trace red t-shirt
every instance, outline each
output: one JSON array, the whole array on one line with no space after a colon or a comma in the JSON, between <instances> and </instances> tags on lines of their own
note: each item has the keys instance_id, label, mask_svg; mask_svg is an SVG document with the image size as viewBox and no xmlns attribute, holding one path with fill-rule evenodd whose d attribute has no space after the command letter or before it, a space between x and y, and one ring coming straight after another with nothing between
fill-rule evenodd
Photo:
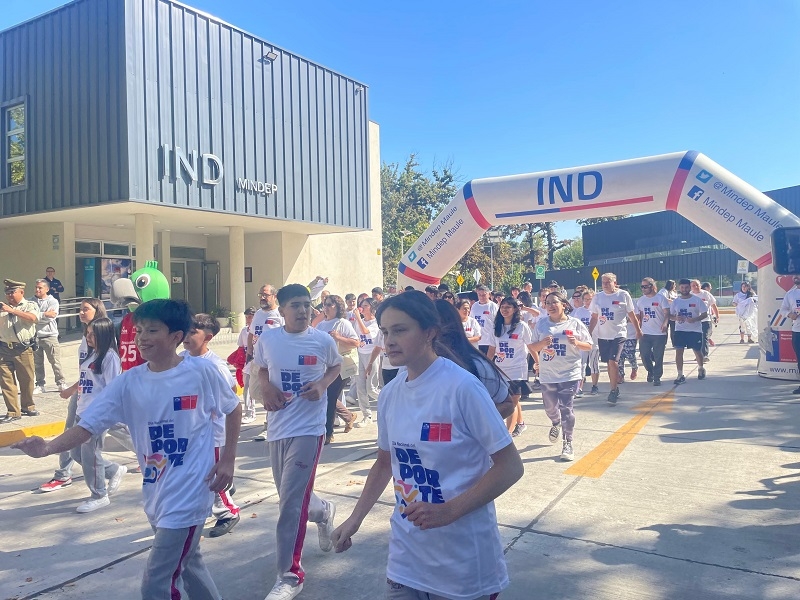
<instances>
[{"instance_id":1,"label":"red t-shirt","mask_svg":"<svg viewBox=\"0 0 800 600\"><path fill-rule=\"evenodd\" d=\"M133 313L129 313L124 316L121 325L119 347L119 355L123 372L146 362L141 356L135 342L135 329L133 321Z\"/></svg>"}]
</instances>

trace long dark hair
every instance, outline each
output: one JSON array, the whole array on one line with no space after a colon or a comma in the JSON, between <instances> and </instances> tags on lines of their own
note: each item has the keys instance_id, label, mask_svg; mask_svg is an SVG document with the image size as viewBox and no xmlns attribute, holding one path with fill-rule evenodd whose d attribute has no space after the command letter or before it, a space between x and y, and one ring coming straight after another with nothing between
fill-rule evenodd
<instances>
[{"instance_id":1,"label":"long dark hair","mask_svg":"<svg viewBox=\"0 0 800 600\"><path fill-rule=\"evenodd\" d=\"M573 308L571 304L563 294L559 292L549 292L545 297L545 301L552 296L554 297L562 304L565 314L568 315L572 312Z\"/></svg>"},{"instance_id":2,"label":"long dark hair","mask_svg":"<svg viewBox=\"0 0 800 600\"><path fill-rule=\"evenodd\" d=\"M483 362L496 372L498 385L504 380L508 381L507 376L491 361L481 352L472 345L467 338L460 315L455 307L446 300L440 299L434 301L434 306L439 315L441 324L439 339L440 345L446 348L449 352L445 356L472 374L482 382L493 398L497 390L488 390L487 383L481 375L475 362Z\"/></svg>"},{"instance_id":3,"label":"long dark hair","mask_svg":"<svg viewBox=\"0 0 800 600\"><path fill-rule=\"evenodd\" d=\"M511 322L509 326L508 333L513 332L521 319L519 306L516 299L509 297L510 298L505 298L501 301L500 306L507 305L513 307L514 311L512 315ZM500 337L503 332L503 328L505 321L498 309L498 312L495 318L494 327L494 333L496 337Z\"/></svg>"},{"instance_id":4,"label":"long dark hair","mask_svg":"<svg viewBox=\"0 0 800 600\"><path fill-rule=\"evenodd\" d=\"M94 360L90 365L91 371L95 374L100 374L102 371L102 365L105 357L109 350L117 351L117 347L114 324L108 317L100 317L93 320L87 324L87 330L91 326L95 339Z\"/></svg>"}]
</instances>

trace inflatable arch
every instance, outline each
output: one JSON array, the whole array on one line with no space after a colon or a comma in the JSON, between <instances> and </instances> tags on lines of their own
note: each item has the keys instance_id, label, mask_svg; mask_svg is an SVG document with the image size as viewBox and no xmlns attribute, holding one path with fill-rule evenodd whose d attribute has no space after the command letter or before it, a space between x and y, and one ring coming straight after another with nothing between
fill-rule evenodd
<instances>
[{"instance_id":1,"label":"inflatable arch","mask_svg":"<svg viewBox=\"0 0 800 600\"><path fill-rule=\"evenodd\" d=\"M779 318L778 311L784 293L793 286L791 276L777 276L772 268L771 233L777 227L800 226L800 219L764 194L698 152L689 151L610 163L512 176L473 180L466 184L418 240L411 244L398 265L398 289L410 285L418 288L437 283L489 227L501 225L622 215L637 212L675 210L758 267L759 323L761 353L758 370L761 375L782 379L797 378L795 358L791 346L790 321Z\"/></svg>"}]
</instances>

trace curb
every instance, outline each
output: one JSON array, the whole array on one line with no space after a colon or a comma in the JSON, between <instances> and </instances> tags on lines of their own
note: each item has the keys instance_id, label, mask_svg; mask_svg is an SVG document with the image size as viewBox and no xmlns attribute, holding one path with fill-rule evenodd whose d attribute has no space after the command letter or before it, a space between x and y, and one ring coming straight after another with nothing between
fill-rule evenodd
<instances>
[{"instance_id":1,"label":"curb","mask_svg":"<svg viewBox=\"0 0 800 600\"><path fill-rule=\"evenodd\" d=\"M8 431L0 432L0 447L6 447L27 437L33 436L50 437L60 434L64 431L65 421L60 421L27 427Z\"/></svg>"}]
</instances>

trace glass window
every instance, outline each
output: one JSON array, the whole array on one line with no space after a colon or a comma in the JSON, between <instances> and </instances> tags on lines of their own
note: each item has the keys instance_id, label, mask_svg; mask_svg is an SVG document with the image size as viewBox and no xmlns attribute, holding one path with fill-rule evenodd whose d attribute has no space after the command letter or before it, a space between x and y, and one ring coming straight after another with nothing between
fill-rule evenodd
<instances>
[{"instance_id":1,"label":"glass window","mask_svg":"<svg viewBox=\"0 0 800 600\"><path fill-rule=\"evenodd\" d=\"M104 242L103 245L103 256L124 256L126 257L130 255L130 244L120 244L116 243Z\"/></svg>"},{"instance_id":2,"label":"glass window","mask_svg":"<svg viewBox=\"0 0 800 600\"><path fill-rule=\"evenodd\" d=\"M75 241L75 250L76 254L88 254L100 256L101 252L101 242L81 241Z\"/></svg>"},{"instance_id":3,"label":"glass window","mask_svg":"<svg viewBox=\"0 0 800 600\"><path fill-rule=\"evenodd\" d=\"M26 123L25 104L21 103L5 107L5 127L4 158L6 163L4 177L4 187L23 186L26 182L26 144L25 127Z\"/></svg>"}]
</instances>

